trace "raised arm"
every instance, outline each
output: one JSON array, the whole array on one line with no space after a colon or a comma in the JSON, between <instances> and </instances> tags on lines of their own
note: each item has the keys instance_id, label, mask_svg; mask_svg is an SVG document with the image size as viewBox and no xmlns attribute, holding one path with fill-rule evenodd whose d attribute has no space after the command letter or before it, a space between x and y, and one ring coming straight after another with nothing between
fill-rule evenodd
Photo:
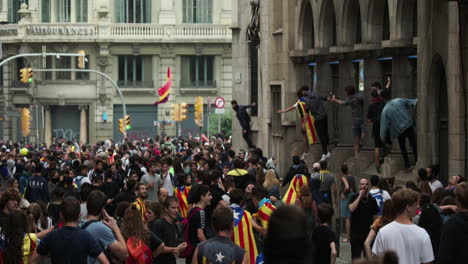
<instances>
[{"instance_id":1,"label":"raised arm","mask_svg":"<svg viewBox=\"0 0 468 264\"><path fill-rule=\"evenodd\" d=\"M284 113L289 112L295 109L297 107L294 105L291 106L285 109L281 109L276 112L278 113Z\"/></svg>"}]
</instances>

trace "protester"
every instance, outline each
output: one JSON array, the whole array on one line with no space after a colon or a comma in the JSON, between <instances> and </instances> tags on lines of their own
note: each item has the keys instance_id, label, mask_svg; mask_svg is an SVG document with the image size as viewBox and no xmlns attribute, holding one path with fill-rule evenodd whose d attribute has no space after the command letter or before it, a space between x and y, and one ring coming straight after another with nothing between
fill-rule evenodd
<instances>
[{"instance_id":1,"label":"protester","mask_svg":"<svg viewBox=\"0 0 468 264\"><path fill-rule=\"evenodd\" d=\"M129 208L126 209L122 225L122 233L128 249L128 254L127 263L151 263L152 259L160 254L164 247L164 243L153 233L148 228L144 223L141 217L141 213L136 204L132 204Z\"/></svg>"},{"instance_id":2,"label":"protester","mask_svg":"<svg viewBox=\"0 0 468 264\"><path fill-rule=\"evenodd\" d=\"M264 246L264 259L265 263L277 264L282 263L299 264L303 264L307 258L307 254L311 253L311 246L307 237L306 219L301 209L295 206L285 205L278 208L271 214ZM287 244L283 242L287 240Z\"/></svg>"},{"instance_id":3,"label":"protester","mask_svg":"<svg viewBox=\"0 0 468 264\"><path fill-rule=\"evenodd\" d=\"M151 162L153 163L150 163L148 173L142 176L141 182L145 184L147 186L148 194L148 201L154 202L158 202L158 191L161 183L161 179L159 174L155 174L157 173L157 167L155 162Z\"/></svg>"},{"instance_id":4,"label":"protester","mask_svg":"<svg viewBox=\"0 0 468 264\"><path fill-rule=\"evenodd\" d=\"M253 220L251 215L248 211L241 207L243 199L243 194L242 190L238 189L234 189L229 194L231 203L230 208L232 209L234 217L234 223L232 239L239 246L246 251L247 263L254 264L258 255L258 251L253 231L254 225L260 233L264 233L264 228L258 226Z\"/></svg>"},{"instance_id":5,"label":"protester","mask_svg":"<svg viewBox=\"0 0 468 264\"><path fill-rule=\"evenodd\" d=\"M372 135L374 143L375 150L374 151L374 155L375 165L378 173L382 173L380 158L381 152L385 145L380 138L380 130L381 114L385 105L385 103L380 96L378 91L381 84L377 82L372 85L373 88L371 92L371 101L373 102L368 105L367 118L370 123L372 123Z\"/></svg>"},{"instance_id":6,"label":"protester","mask_svg":"<svg viewBox=\"0 0 468 264\"><path fill-rule=\"evenodd\" d=\"M234 220L232 210L224 207L219 207L213 212L212 219L213 228L216 233L215 237L203 242L199 243L194 253L192 264L203 263L221 263L226 264L230 263L241 264L249 264L246 251L235 244L231 240L233 233L233 228Z\"/></svg>"},{"instance_id":7,"label":"protester","mask_svg":"<svg viewBox=\"0 0 468 264\"><path fill-rule=\"evenodd\" d=\"M29 260L39 242L39 239L43 239L53 228L50 228L38 233L31 229L29 222L24 212L18 209L13 209L9 214L4 228L2 230L2 238L1 240L3 245L7 245L8 247L3 249L1 253L3 256L4 263L29 263Z\"/></svg>"},{"instance_id":8,"label":"protester","mask_svg":"<svg viewBox=\"0 0 468 264\"><path fill-rule=\"evenodd\" d=\"M411 220L415 215L419 207L419 194L413 190L407 189L403 189L396 192L392 195L392 203L397 217L394 221L380 229L375 240L372 250L374 254L379 255L388 250L394 250L397 254L399 259L399 263L403 264L424 263L431 263L434 259L430 237L425 230L412 223Z\"/></svg>"},{"instance_id":9,"label":"protester","mask_svg":"<svg viewBox=\"0 0 468 264\"><path fill-rule=\"evenodd\" d=\"M449 220L444 224L440 241L439 254L437 262L443 264L460 263L465 263L468 258L468 252L466 249L468 245L468 233L466 232L468 229L468 183L464 182L464 183L459 184L455 190L456 201L458 210L458 213L451 216Z\"/></svg>"},{"instance_id":10,"label":"protester","mask_svg":"<svg viewBox=\"0 0 468 264\"><path fill-rule=\"evenodd\" d=\"M249 148L255 148L255 146L252 142L250 138L251 126L250 124L251 120L249 115L246 110L247 109L256 105L255 102L250 105L239 105L236 100L232 100L231 105L233 109L236 113L236 116L239 121L242 131L242 135L247 144Z\"/></svg>"},{"instance_id":11,"label":"protester","mask_svg":"<svg viewBox=\"0 0 468 264\"><path fill-rule=\"evenodd\" d=\"M351 214L349 208L349 203L351 196L355 194L356 190L355 177L349 174L349 167L344 163L341 167L342 176L341 179L340 205L341 213L341 217L345 219L345 230L346 238L341 242L349 242L350 238L350 233L351 219L350 221Z\"/></svg>"},{"instance_id":12,"label":"protester","mask_svg":"<svg viewBox=\"0 0 468 264\"><path fill-rule=\"evenodd\" d=\"M127 259L128 253L126 243L114 218L110 217L104 209L107 201L106 195L97 189L89 194L86 206L87 210L87 217L81 228L89 232L91 236L95 238L99 243L103 250L108 249L110 254L106 254L109 259L110 255L118 261L123 261ZM88 263L96 263L95 259L92 258L88 259Z\"/></svg>"},{"instance_id":13,"label":"protester","mask_svg":"<svg viewBox=\"0 0 468 264\"><path fill-rule=\"evenodd\" d=\"M364 178L360 180L360 188L359 192L351 196L349 208L351 213L351 222L350 235L351 251L352 259L360 258L364 252L364 243L370 230L374 217L378 213L379 209L376 201L368 192L369 184L367 179Z\"/></svg>"},{"instance_id":14,"label":"protester","mask_svg":"<svg viewBox=\"0 0 468 264\"><path fill-rule=\"evenodd\" d=\"M307 107L306 102L306 93L301 89L297 91L297 95L298 99L296 103L288 108L284 109L277 110L277 113L286 113L295 109L296 109L301 123L301 128L304 139L304 151L302 156L303 160L309 152L309 145L314 144L317 139L317 134L316 129L314 125L314 117L310 113Z\"/></svg>"},{"instance_id":15,"label":"protester","mask_svg":"<svg viewBox=\"0 0 468 264\"><path fill-rule=\"evenodd\" d=\"M387 143L394 139L398 138L401 152L404 159L404 163L405 169L409 169L411 166L406 148L406 139L408 139L415 157L415 163L417 160L417 145L414 133L414 122L411 113L411 107L415 107L417 103L417 99L396 98L392 100L388 90L383 90L381 96L386 104L381 115L381 123L380 138L382 142Z\"/></svg>"},{"instance_id":16,"label":"protester","mask_svg":"<svg viewBox=\"0 0 468 264\"><path fill-rule=\"evenodd\" d=\"M147 194L146 185L143 183L139 183L136 187L137 198L136 199L133 203L140 212L142 219L145 220L146 218L146 202L145 202L148 196Z\"/></svg>"},{"instance_id":17,"label":"protester","mask_svg":"<svg viewBox=\"0 0 468 264\"><path fill-rule=\"evenodd\" d=\"M378 215L382 215L382 210L384 202L390 199L391 199L390 194L385 190L383 190L378 187L380 182L380 177L377 175L372 175L370 179L370 182L371 186L369 192L369 194L376 200L378 207L379 205L379 210Z\"/></svg>"},{"instance_id":18,"label":"protester","mask_svg":"<svg viewBox=\"0 0 468 264\"><path fill-rule=\"evenodd\" d=\"M354 140L354 154L356 158L360 151L360 142L361 138L364 134L364 124L363 120L364 116L363 111L364 102L362 96L362 95L357 94L354 86L346 86L345 91L347 96L347 100L343 100L337 99L334 94L329 100L338 104L352 107L351 108L352 120L353 120L352 125L352 133Z\"/></svg>"},{"instance_id":19,"label":"protester","mask_svg":"<svg viewBox=\"0 0 468 264\"><path fill-rule=\"evenodd\" d=\"M179 243L178 238L178 228L176 224L176 219L177 221L179 211L178 208L178 203L177 199L173 197L169 197L164 203L164 212L162 217L153 222L150 226L150 230L164 242L164 246L160 254L154 260L155 263L166 264L176 264L176 258L185 250L187 246L187 242Z\"/></svg>"},{"instance_id":20,"label":"protester","mask_svg":"<svg viewBox=\"0 0 468 264\"><path fill-rule=\"evenodd\" d=\"M188 264L192 262L194 251L197 245L201 242L206 241L206 232L208 227L206 225L207 220L205 211L206 207L210 205L212 197L208 186L204 185L198 185L197 187L192 189L191 192L193 192L193 208L189 211L187 221L188 219L188 226L186 226L188 235L187 238L184 233L185 242L187 243L186 256L186 263Z\"/></svg>"},{"instance_id":21,"label":"protester","mask_svg":"<svg viewBox=\"0 0 468 264\"><path fill-rule=\"evenodd\" d=\"M74 263L78 264L87 263L88 256L97 259L101 263L107 264L109 262L98 242L86 231L76 226L79 219L80 209L80 203L76 198L70 197L66 197L63 202L60 214L63 219L63 224L62 228L55 229L46 235L40 242L32 256L30 262L34 264L41 263L42 258L50 257L53 264L56 263Z\"/></svg>"},{"instance_id":22,"label":"protester","mask_svg":"<svg viewBox=\"0 0 468 264\"><path fill-rule=\"evenodd\" d=\"M330 204L324 203L318 207L318 217L320 221L320 226L315 229L313 233L313 240L315 248L315 258L313 263L322 264L336 263L337 253L337 241L335 233L330 229L330 226L333 214L334 214L333 209Z\"/></svg>"},{"instance_id":23,"label":"protester","mask_svg":"<svg viewBox=\"0 0 468 264\"><path fill-rule=\"evenodd\" d=\"M13 210L18 209L19 209L19 205L21 200L21 195L18 190L17 190L13 188L9 188L11 189L7 189L1 194L0 201L0 229L3 230L7 221L8 217L8 216Z\"/></svg>"},{"instance_id":24,"label":"protester","mask_svg":"<svg viewBox=\"0 0 468 264\"><path fill-rule=\"evenodd\" d=\"M322 149L322 156L321 160L325 160L331 157L331 154L328 149L329 142L328 127L328 117L323 102L327 100L327 98L321 96L316 87L313 87L313 89L309 89L307 85L301 87L301 91L302 91L304 95L307 95L306 99L306 106L308 110L314 117L314 124Z\"/></svg>"},{"instance_id":25,"label":"protester","mask_svg":"<svg viewBox=\"0 0 468 264\"><path fill-rule=\"evenodd\" d=\"M388 200L384 202L382 211L382 215L377 218L372 225L364 244L366 257L371 259L372 255L371 248L376 236L381 228L393 221L394 221L396 216L395 213L392 202L391 200Z\"/></svg>"}]
</instances>

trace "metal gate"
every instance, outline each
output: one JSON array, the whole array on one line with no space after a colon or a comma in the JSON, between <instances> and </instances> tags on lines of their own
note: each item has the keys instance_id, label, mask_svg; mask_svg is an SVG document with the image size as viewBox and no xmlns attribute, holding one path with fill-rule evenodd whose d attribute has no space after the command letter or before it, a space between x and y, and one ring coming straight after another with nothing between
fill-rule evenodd
<instances>
[{"instance_id":1,"label":"metal gate","mask_svg":"<svg viewBox=\"0 0 468 264\"><path fill-rule=\"evenodd\" d=\"M56 138L56 140L63 138L67 140L75 140L79 141L80 137L80 111L77 104L73 106L51 106L52 132L52 136Z\"/></svg>"},{"instance_id":2,"label":"metal gate","mask_svg":"<svg viewBox=\"0 0 468 264\"><path fill-rule=\"evenodd\" d=\"M127 131L128 140L137 140L146 139L150 137L154 139L157 134L157 129L154 125L154 121L157 120L157 110L158 108L152 105L126 105L127 115L130 115L131 119L131 129ZM113 139L116 141L122 141L122 135L119 130L118 119L122 118L123 112L121 105L114 105L113 120Z\"/></svg>"}]
</instances>

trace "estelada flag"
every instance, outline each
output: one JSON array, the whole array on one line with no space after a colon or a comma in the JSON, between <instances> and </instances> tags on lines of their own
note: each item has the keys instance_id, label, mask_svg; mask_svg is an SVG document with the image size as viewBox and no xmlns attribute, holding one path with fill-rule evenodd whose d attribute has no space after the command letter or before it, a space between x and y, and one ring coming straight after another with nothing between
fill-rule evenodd
<instances>
[{"instance_id":1,"label":"estelada flag","mask_svg":"<svg viewBox=\"0 0 468 264\"><path fill-rule=\"evenodd\" d=\"M176 187L174 190L175 196L177 197L179 205L181 215L184 219L187 217L188 209L188 204L187 199L190 188L189 186L183 186L179 187Z\"/></svg>"},{"instance_id":2,"label":"estelada flag","mask_svg":"<svg viewBox=\"0 0 468 264\"><path fill-rule=\"evenodd\" d=\"M171 89L172 83L172 77L171 72L169 66L168 68L167 77L166 81L164 85L158 89L159 98L158 99L153 105L156 105L167 102L169 98L169 94Z\"/></svg>"},{"instance_id":3,"label":"estelada flag","mask_svg":"<svg viewBox=\"0 0 468 264\"><path fill-rule=\"evenodd\" d=\"M317 134L315 126L315 119L313 115L308 111L306 109L306 104L303 97L297 101L297 105L296 109L299 116L304 124L305 133L306 133L309 145L310 144L314 144L317 140Z\"/></svg>"},{"instance_id":4,"label":"estelada flag","mask_svg":"<svg viewBox=\"0 0 468 264\"><path fill-rule=\"evenodd\" d=\"M296 200L298 197L300 193L300 188L304 185L308 185L308 179L305 175L301 174L296 174L291 181L288 189L283 198L283 203L288 204L295 204Z\"/></svg>"},{"instance_id":5,"label":"estelada flag","mask_svg":"<svg viewBox=\"0 0 468 264\"><path fill-rule=\"evenodd\" d=\"M233 242L245 250L247 255L248 263L255 264L255 261L258 254L257 248L255 240L253 233L252 224L252 217L249 212L240 207L236 206L231 206L234 216L234 230L232 238Z\"/></svg>"},{"instance_id":6,"label":"estelada flag","mask_svg":"<svg viewBox=\"0 0 468 264\"><path fill-rule=\"evenodd\" d=\"M268 228L268 222L271 215L276 208L271 202L270 200L265 198L260 202L258 212L253 215L254 217L259 219L263 227L266 229Z\"/></svg>"}]
</instances>

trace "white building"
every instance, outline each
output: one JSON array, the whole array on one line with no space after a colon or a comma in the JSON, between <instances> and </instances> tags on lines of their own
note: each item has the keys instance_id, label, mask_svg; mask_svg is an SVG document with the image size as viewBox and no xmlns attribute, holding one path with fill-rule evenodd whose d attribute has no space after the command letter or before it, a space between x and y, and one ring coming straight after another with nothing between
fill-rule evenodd
<instances>
[{"instance_id":1,"label":"white building","mask_svg":"<svg viewBox=\"0 0 468 264\"><path fill-rule=\"evenodd\" d=\"M116 80L123 93L128 112L132 121L132 128L129 132L129 139L153 137L161 131L153 121L170 120L170 105L175 102L187 102L192 110L195 96L211 97L211 103L219 95L230 101L232 91L231 40L231 0L24 0L0 0L0 21L4 21L0 28L0 37L3 58L22 53L58 52L71 53L84 50L88 59L87 68L103 72ZM19 69L26 67L56 69L77 69L77 57L56 57L20 59L6 64L0 73L0 111L3 117L0 123L0 139L17 141L22 139L19 127L18 108L29 107L32 111L32 132L28 141L50 143L53 136L79 140L91 143L108 138L121 139L117 119L122 117L122 106L120 98L111 83L93 73L65 72L34 72L34 80L30 85L20 82ZM152 105L158 98L157 89L165 82L168 66L173 73L173 84L169 102L158 107ZM190 112L188 120L181 123L179 131L186 134L198 131ZM175 126L165 130L169 134L175 134Z\"/></svg>"}]
</instances>

